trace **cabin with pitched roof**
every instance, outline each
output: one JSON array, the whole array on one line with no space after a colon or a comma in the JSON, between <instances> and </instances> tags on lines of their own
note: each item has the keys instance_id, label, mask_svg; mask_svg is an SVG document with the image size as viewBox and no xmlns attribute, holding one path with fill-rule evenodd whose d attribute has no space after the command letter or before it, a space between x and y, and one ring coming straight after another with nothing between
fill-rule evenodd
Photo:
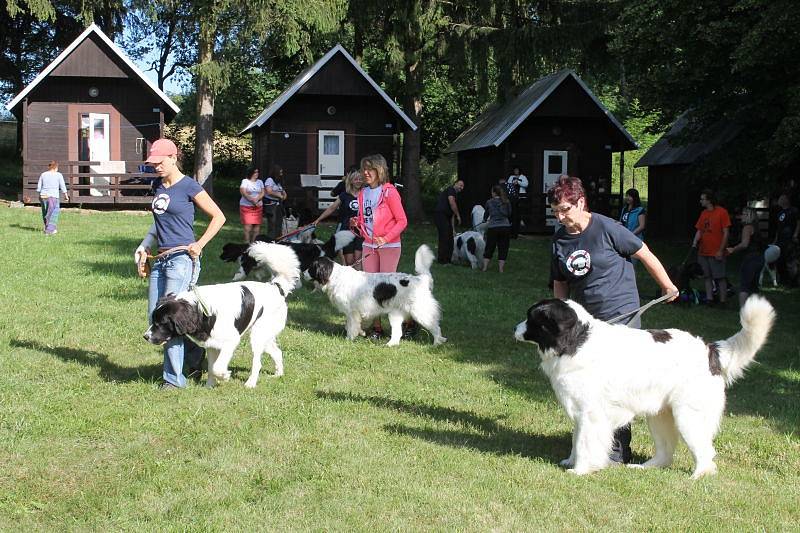
<instances>
[{"instance_id":1,"label":"cabin with pitched roof","mask_svg":"<svg viewBox=\"0 0 800 533\"><path fill-rule=\"evenodd\" d=\"M179 111L178 106L151 82L94 23L82 33L20 93L5 106L22 124L23 187L21 199L33 203L40 201L35 190L40 173L47 170L48 161L55 160L65 178L72 203L150 203L149 188L153 176L143 164L151 143L162 136L164 125L170 122Z\"/></svg>"},{"instance_id":2,"label":"cabin with pitched roof","mask_svg":"<svg viewBox=\"0 0 800 533\"><path fill-rule=\"evenodd\" d=\"M727 121L721 121L703 133L701 140L689 143L683 142L680 138L689 124L689 114L683 112L663 136L635 163L634 167L646 167L648 171L648 205L646 230L648 236L688 241L695 233L694 225L702 209L699 204L700 193L708 184L702 182L692 171L701 161L732 140L741 132L741 127Z\"/></svg>"},{"instance_id":3,"label":"cabin with pitched roof","mask_svg":"<svg viewBox=\"0 0 800 533\"><path fill-rule=\"evenodd\" d=\"M601 103L574 71L563 70L536 81L504 104L491 106L446 149L445 153L458 153L458 177L466 182L459 203L463 219L468 220L468 214L474 204L483 205L490 196L491 187L509 176L516 166L528 177L527 195L521 198L520 205L523 233L551 232L556 221L546 200L546 192L560 175L567 174L581 178L587 193L590 210L610 215L612 203L618 205L621 197L611 191L612 153L636 149L638 145L624 127Z\"/></svg>"},{"instance_id":4,"label":"cabin with pitched roof","mask_svg":"<svg viewBox=\"0 0 800 533\"><path fill-rule=\"evenodd\" d=\"M274 164L280 165L284 172L284 185L288 194L287 203L296 207L305 207L312 210L323 209L333 201L328 191L341 180L348 167L358 164L363 156L379 153L386 158L392 176L399 176L400 152L400 133L418 128L405 113L363 69L343 47L337 44L315 63L299 74L285 90L242 130L241 134L252 134L253 162L265 179Z\"/></svg>"}]
</instances>

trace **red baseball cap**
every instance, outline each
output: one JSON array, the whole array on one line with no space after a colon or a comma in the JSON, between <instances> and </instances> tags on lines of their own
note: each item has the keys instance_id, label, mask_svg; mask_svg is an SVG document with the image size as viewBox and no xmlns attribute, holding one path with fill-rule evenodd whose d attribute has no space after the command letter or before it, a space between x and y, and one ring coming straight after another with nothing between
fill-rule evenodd
<instances>
[{"instance_id":1,"label":"red baseball cap","mask_svg":"<svg viewBox=\"0 0 800 533\"><path fill-rule=\"evenodd\" d=\"M162 138L155 141L150 147L149 156L146 160L147 163L160 163L166 157L171 156L175 156L178 154L178 150L174 142L168 139Z\"/></svg>"}]
</instances>

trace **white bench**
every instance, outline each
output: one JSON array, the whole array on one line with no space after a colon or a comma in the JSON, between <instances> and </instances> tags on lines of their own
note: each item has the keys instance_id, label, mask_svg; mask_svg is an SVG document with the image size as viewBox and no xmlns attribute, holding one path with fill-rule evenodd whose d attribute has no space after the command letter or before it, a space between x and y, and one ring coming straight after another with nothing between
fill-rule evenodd
<instances>
[{"instance_id":1,"label":"white bench","mask_svg":"<svg viewBox=\"0 0 800 533\"><path fill-rule=\"evenodd\" d=\"M317 188L317 205L318 209L323 210L332 204L334 199L331 195L331 190L340 182L342 178L336 177L322 176L318 174L300 174L301 186L304 188Z\"/></svg>"}]
</instances>

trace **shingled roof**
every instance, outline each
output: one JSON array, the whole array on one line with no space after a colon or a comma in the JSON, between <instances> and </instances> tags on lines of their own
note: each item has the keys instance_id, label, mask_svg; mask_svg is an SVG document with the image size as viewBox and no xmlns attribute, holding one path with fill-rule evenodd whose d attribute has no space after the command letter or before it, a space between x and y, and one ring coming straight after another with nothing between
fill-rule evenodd
<instances>
[{"instance_id":1,"label":"shingled roof","mask_svg":"<svg viewBox=\"0 0 800 533\"><path fill-rule=\"evenodd\" d=\"M346 51L342 45L337 44L315 63L301 72L284 91L263 110L261 114L248 124L240 133L240 136L252 129L262 126L296 93L322 69L337 53L342 54L373 88L376 92L408 126L412 130L416 130L417 126L403 111L360 66L350 54Z\"/></svg>"},{"instance_id":2,"label":"shingled roof","mask_svg":"<svg viewBox=\"0 0 800 533\"><path fill-rule=\"evenodd\" d=\"M539 79L525 89L515 98L502 105L494 105L481 114L473 125L462 133L444 152L449 153L495 146L498 146L546 101L549 96L567 79L572 78L591 99L601 112L620 133L627 144L624 149L635 149L639 146L620 122L602 104L574 71L566 69Z\"/></svg>"},{"instance_id":3,"label":"shingled roof","mask_svg":"<svg viewBox=\"0 0 800 533\"><path fill-rule=\"evenodd\" d=\"M684 112L675 122L667 133L662 136L633 166L638 167L644 167L674 165L691 164L714 151L731 140L741 131L740 127L728 121L722 121L710 128L702 141L686 144L681 144L670 142L686 128L689 123L688 112Z\"/></svg>"}]
</instances>

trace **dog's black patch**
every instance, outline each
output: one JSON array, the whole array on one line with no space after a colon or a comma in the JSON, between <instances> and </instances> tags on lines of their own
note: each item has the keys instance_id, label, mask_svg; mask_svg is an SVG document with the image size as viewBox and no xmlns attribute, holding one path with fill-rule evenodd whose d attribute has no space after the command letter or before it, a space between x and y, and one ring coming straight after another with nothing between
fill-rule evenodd
<instances>
[{"instance_id":1,"label":"dog's black patch","mask_svg":"<svg viewBox=\"0 0 800 533\"><path fill-rule=\"evenodd\" d=\"M208 339L216 321L216 315L205 316L197 303L191 303L185 300L178 300L172 295L168 295L160 299L152 315L151 336L150 341L155 344L160 344L178 336L189 335L200 341L204 341Z\"/></svg>"},{"instance_id":2,"label":"dog's black patch","mask_svg":"<svg viewBox=\"0 0 800 533\"><path fill-rule=\"evenodd\" d=\"M256 259L251 256L247 253L246 253L241 256L240 261L241 266L243 271L244 271L245 275L249 275L251 271L258 267L258 263Z\"/></svg>"},{"instance_id":3,"label":"dog's black patch","mask_svg":"<svg viewBox=\"0 0 800 533\"><path fill-rule=\"evenodd\" d=\"M256 316L256 320L258 320L263 314L264 309L265 308L261 307L258 312Z\"/></svg>"},{"instance_id":4,"label":"dog's black patch","mask_svg":"<svg viewBox=\"0 0 800 533\"><path fill-rule=\"evenodd\" d=\"M282 243L292 248L296 255L300 264L300 271L303 272L309 269L313 261L325 255L321 247L314 243Z\"/></svg>"},{"instance_id":5,"label":"dog's black patch","mask_svg":"<svg viewBox=\"0 0 800 533\"><path fill-rule=\"evenodd\" d=\"M409 285L410 281L410 280L406 278L399 280L400 285L404 286L402 287L406 287Z\"/></svg>"},{"instance_id":6,"label":"dog's black patch","mask_svg":"<svg viewBox=\"0 0 800 533\"><path fill-rule=\"evenodd\" d=\"M574 356L588 338L590 325L579 321L577 314L567 303L559 299L547 299L539 302L529 309L524 339L537 343L542 351L554 349L559 356Z\"/></svg>"},{"instance_id":7,"label":"dog's black patch","mask_svg":"<svg viewBox=\"0 0 800 533\"><path fill-rule=\"evenodd\" d=\"M373 291L373 296L380 306L383 306L385 302L389 300L395 296L398 291L396 286L389 283L382 282L377 285Z\"/></svg>"},{"instance_id":8,"label":"dog's black patch","mask_svg":"<svg viewBox=\"0 0 800 533\"><path fill-rule=\"evenodd\" d=\"M241 288L241 296L240 311L238 316L234 321L234 325L239 333L242 334L250 324L252 320L255 307L255 298L253 294L246 286L242 285Z\"/></svg>"},{"instance_id":9,"label":"dog's black patch","mask_svg":"<svg viewBox=\"0 0 800 533\"><path fill-rule=\"evenodd\" d=\"M647 332L650 333L654 341L658 343L665 343L669 342L672 338L671 334L665 330L655 329L648 329Z\"/></svg>"},{"instance_id":10,"label":"dog's black patch","mask_svg":"<svg viewBox=\"0 0 800 533\"><path fill-rule=\"evenodd\" d=\"M226 243L223 247L220 257L223 261L230 262L237 260L240 257L246 252L250 245L246 243L245 244L233 243Z\"/></svg>"},{"instance_id":11,"label":"dog's black patch","mask_svg":"<svg viewBox=\"0 0 800 533\"><path fill-rule=\"evenodd\" d=\"M467 241L467 248L469 252L474 256L477 249L477 246L474 238L470 237Z\"/></svg>"},{"instance_id":12,"label":"dog's black patch","mask_svg":"<svg viewBox=\"0 0 800 533\"><path fill-rule=\"evenodd\" d=\"M459 236L456 240L456 247L459 249L461 249L463 245L463 241L461 237Z\"/></svg>"},{"instance_id":13,"label":"dog's black patch","mask_svg":"<svg viewBox=\"0 0 800 533\"><path fill-rule=\"evenodd\" d=\"M307 269L310 277L319 284L324 285L328 283L334 268L334 264L332 260L326 257L322 257L314 260Z\"/></svg>"},{"instance_id":14,"label":"dog's black patch","mask_svg":"<svg viewBox=\"0 0 800 533\"><path fill-rule=\"evenodd\" d=\"M721 367L719 349L717 343L708 343L708 364L711 375L717 376L721 374Z\"/></svg>"}]
</instances>

